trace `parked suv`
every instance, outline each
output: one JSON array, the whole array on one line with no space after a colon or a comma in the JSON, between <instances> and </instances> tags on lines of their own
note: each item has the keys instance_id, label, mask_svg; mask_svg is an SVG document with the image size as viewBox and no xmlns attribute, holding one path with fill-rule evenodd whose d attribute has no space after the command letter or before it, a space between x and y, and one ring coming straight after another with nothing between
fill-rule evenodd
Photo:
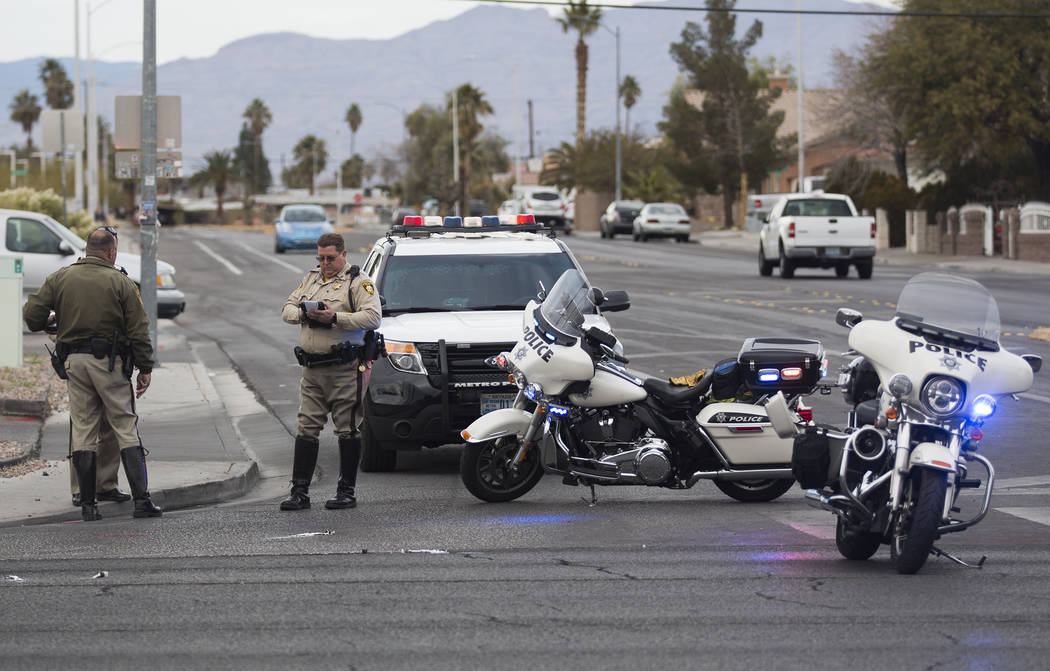
<instances>
[{"instance_id":1,"label":"parked suv","mask_svg":"<svg viewBox=\"0 0 1050 671\"><path fill-rule=\"evenodd\" d=\"M566 234L572 233L572 222L566 215L567 206L556 187L532 186L518 189L520 206L519 213L533 215L537 223L549 225Z\"/></svg>"},{"instance_id":2,"label":"parked suv","mask_svg":"<svg viewBox=\"0 0 1050 671\"><path fill-rule=\"evenodd\" d=\"M643 202L635 200L621 200L610 203L599 219L600 234L602 238L614 238L616 234L631 234L633 230L633 222L643 206Z\"/></svg>"},{"instance_id":3,"label":"parked suv","mask_svg":"<svg viewBox=\"0 0 1050 671\"><path fill-rule=\"evenodd\" d=\"M512 405L517 389L504 372L486 366L485 359L511 349L521 333L522 311L543 285L548 291L566 269L581 268L569 249L548 227L524 225L477 228L416 226L395 227L375 243L362 267L379 289L384 312L380 332L384 335L388 356L376 361L364 401L361 469L368 472L394 470L398 452L463 442L458 433L483 413Z\"/></svg>"}]
</instances>

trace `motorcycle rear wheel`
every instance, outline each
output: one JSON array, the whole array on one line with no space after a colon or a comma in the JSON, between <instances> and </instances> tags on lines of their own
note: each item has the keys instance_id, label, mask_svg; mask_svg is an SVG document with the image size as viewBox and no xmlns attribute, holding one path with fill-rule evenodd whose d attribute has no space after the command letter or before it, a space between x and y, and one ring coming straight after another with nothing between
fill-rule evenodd
<instances>
[{"instance_id":1,"label":"motorcycle rear wheel","mask_svg":"<svg viewBox=\"0 0 1050 671\"><path fill-rule=\"evenodd\" d=\"M739 501L747 503L772 501L787 492L795 482L793 479L736 480L726 480L714 479L714 484L725 494Z\"/></svg>"},{"instance_id":2,"label":"motorcycle rear wheel","mask_svg":"<svg viewBox=\"0 0 1050 671\"><path fill-rule=\"evenodd\" d=\"M468 490L479 499L488 502L504 502L513 500L523 495L533 488L544 473L540 460L539 450L534 447L526 452L523 462L512 468L510 464L518 449L519 443L515 437L506 436L497 439L480 443L467 443L463 449L460 461L460 471L461 479Z\"/></svg>"},{"instance_id":3,"label":"motorcycle rear wheel","mask_svg":"<svg viewBox=\"0 0 1050 671\"><path fill-rule=\"evenodd\" d=\"M901 513L901 518L894 527L891 543L891 561L899 574L914 574L923 566L937 537L937 529L940 523L946 493L948 473L922 468L911 477L909 494L910 506Z\"/></svg>"},{"instance_id":4,"label":"motorcycle rear wheel","mask_svg":"<svg viewBox=\"0 0 1050 671\"><path fill-rule=\"evenodd\" d=\"M851 560L866 560L876 553L881 543L881 535L875 532L861 530L846 524L842 518L838 518L836 529L836 544L841 556Z\"/></svg>"}]
</instances>

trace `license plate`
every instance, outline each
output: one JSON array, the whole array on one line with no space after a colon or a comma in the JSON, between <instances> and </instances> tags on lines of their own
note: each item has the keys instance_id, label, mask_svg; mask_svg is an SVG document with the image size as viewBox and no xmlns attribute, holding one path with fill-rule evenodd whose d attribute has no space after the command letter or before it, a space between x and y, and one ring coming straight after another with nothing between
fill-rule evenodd
<instances>
[{"instance_id":1,"label":"license plate","mask_svg":"<svg viewBox=\"0 0 1050 671\"><path fill-rule=\"evenodd\" d=\"M841 249L838 247L828 247L825 251L826 256L833 257L837 257L841 255Z\"/></svg>"},{"instance_id":2,"label":"license plate","mask_svg":"<svg viewBox=\"0 0 1050 671\"><path fill-rule=\"evenodd\" d=\"M516 394L480 394L480 412L482 415L495 410L513 407L514 400L516 399Z\"/></svg>"}]
</instances>

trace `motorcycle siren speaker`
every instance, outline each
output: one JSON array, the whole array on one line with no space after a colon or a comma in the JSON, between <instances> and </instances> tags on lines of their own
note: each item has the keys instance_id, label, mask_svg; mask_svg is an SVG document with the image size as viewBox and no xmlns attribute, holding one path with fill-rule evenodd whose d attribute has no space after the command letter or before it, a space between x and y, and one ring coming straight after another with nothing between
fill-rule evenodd
<instances>
[{"instance_id":1,"label":"motorcycle siren speaker","mask_svg":"<svg viewBox=\"0 0 1050 671\"><path fill-rule=\"evenodd\" d=\"M883 433L872 427L865 427L852 434L849 440L852 447L852 451L860 458L867 461L874 461L882 457L886 450L886 440Z\"/></svg>"}]
</instances>

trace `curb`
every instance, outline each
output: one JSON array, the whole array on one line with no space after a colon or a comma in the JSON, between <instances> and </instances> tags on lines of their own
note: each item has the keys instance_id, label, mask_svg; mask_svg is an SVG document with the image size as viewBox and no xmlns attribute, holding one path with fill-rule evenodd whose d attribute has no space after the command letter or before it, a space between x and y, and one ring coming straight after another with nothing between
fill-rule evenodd
<instances>
[{"instance_id":1,"label":"curb","mask_svg":"<svg viewBox=\"0 0 1050 671\"><path fill-rule=\"evenodd\" d=\"M0 415L33 417L41 420L45 419L47 407L47 402L46 397L43 399L35 400L4 398L0 398Z\"/></svg>"},{"instance_id":2,"label":"curb","mask_svg":"<svg viewBox=\"0 0 1050 671\"><path fill-rule=\"evenodd\" d=\"M182 509L197 506L224 502L245 495L259 480L258 465L253 461L232 462L230 477L220 480L151 491L151 499L166 511ZM44 514L36 517L0 522L0 528L78 521L82 520L80 510L69 505L66 512ZM131 502L121 504L109 502L99 502L99 509L105 519L124 517L130 517L133 509Z\"/></svg>"},{"instance_id":3,"label":"curb","mask_svg":"<svg viewBox=\"0 0 1050 671\"><path fill-rule=\"evenodd\" d=\"M30 455L30 452L23 449L21 455L4 459L0 459L0 468L4 468L22 463L28 459Z\"/></svg>"}]
</instances>

